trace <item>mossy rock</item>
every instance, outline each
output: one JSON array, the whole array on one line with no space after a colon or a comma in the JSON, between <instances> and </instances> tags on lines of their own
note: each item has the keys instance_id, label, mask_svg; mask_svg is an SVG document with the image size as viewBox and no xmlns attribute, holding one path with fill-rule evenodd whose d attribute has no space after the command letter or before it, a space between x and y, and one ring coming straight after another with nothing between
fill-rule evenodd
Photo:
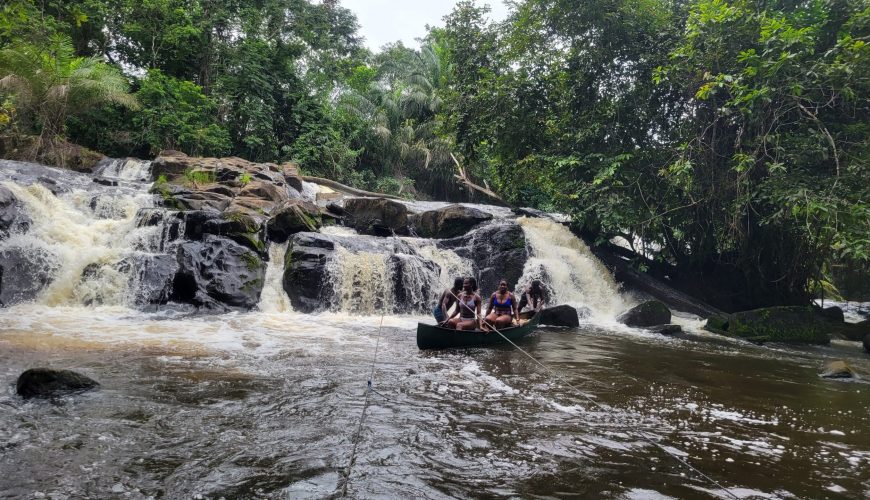
<instances>
[{"instance_id":1,"label":"mossy rock","mask_svg":"<svg viewBox=\"0 0 870 500\"><path fill-rule=\"evenodd\" d=\"M833 330L840 325L835 325L827 318L820 314L817 309L810 306L780 306L733 313L728 320L727 331L728 335L747 339L764 337L773 342L820 344L828 344Z\"/></svg>"}]
</instances>

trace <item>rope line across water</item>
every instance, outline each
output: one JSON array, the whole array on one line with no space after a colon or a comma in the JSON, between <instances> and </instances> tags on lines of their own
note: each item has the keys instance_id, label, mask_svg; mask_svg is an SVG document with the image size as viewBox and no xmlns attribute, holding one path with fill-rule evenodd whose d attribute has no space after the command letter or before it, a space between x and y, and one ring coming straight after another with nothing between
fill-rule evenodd
<instances>
[{"instance_id":1,"label":"rope line across water","mask_svg":"<svg viewBox=\"0 0 870 500\"><path fill-rule=\"evenodd\" d=\"M370 373L367 382L367 387L362 410L354 436L353 441L353 445L349 461L344 473L344 476L341 483L339 497L346 497L351 473L355 463L357 448L360 441L360 434L369 403L371 393L373 392L372 381L374 377L375 366L379 349L379 345L385 312L384 312L381 317L376 340L376 344L371 366Z\"/></svg>"},{"instance_id":2,"label":"rope line across water","mask_svg":"<svg viewBox=\"0 0 870 500\"><path fill-rule=\"evenodd\" d=\"M462 305L473 312L475 316L481 323L486 325L499 335L506 341L536 364L545 370L547 374L561 382L599 409L606 412L610 412L610 409L599 403L547 366L535 358L503 334L493 325L480 316L477 312L466 305ZM675 460L688 468L732 498L739 499L739 497L712 478L696 468L655 440L649 437L646 433L639 431L635 431L635 434L648 443L660 449ZM457 296L450 291L451 295L456 299L458 304L462 303Z\"/></svg>"}]
</instances>

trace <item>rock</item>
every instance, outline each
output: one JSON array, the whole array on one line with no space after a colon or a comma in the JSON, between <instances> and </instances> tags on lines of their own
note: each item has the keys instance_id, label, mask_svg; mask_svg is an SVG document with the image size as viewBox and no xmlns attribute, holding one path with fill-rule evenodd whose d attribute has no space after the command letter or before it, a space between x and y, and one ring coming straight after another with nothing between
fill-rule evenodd
<instances>
[{"instance_id":1,"label":"rock","mask_svg":"<svg viewBox=\"0 0 870 500\"><path fill-rule=\"evenodd\" d=\"M177 257L179 268L174 278L171 300L217 310L235 309L248 310L257 305L264 282L266 265L258 254L230 239L206 233L200 241L189 241L179 245Z\"/></svg>"},{"instance_id":2,"label":"rock","mask_svg":"<svg viewBox=\"0 0 870 500\"><path fill-rule=\"evenodd\" d=\"M141 306L163 304L168 302L172 292L172 283L178 267L177 261L174 255L162 254L137 253L119 261L118 268L123 272L129 272L132 276L130 288L134 304Z\"/></svg>"},{"instance_id":3,"label":"rock","mask_svg":"<svg viewBox=\"0 0 870 500\"><path fill-rule=\"evenodd\" d=\"M820 310L820 314L824 317L834 322L839 323L843 323L845 320L843 311L840 307L836 306L831 306Z\"/></svg>"},{"instance_id":4,"label":"rock","mask_svg":"<svg viewBox=\"0 0 870 500\"><path fill-rule=\"evenodd\" d=\"M521 226L514 221L498 220L482 226L466 235L461 237L437 241L439 247L454 250L459 256L470 260L474 266L473 273L477 277L481 295L486 297L497 288L498 282L502 279L507 279L510 288L515 286L521 276L529 255L526 245L525 234Z\"/></svg>"},{"instance_id":5,"label":"rock","mask_svg":"<svg viewBox=\"0 0 870 500\"><path fill-rule=\"evenodd\" d=\"M256 163L235 157L218 158L202 157L192 157L173 151L162 151L151 165L153 178L162 176L171 182L181 182L186 173L198 171L211 173L217 183L238 183L238 185L257 180L265 181L275 185L286 185L284 167L271 163Z\"/></svg>"},{"instance_id":6,"label":"rock","mask_svg":"<svg viewBox=\"0 0 870 500\"><path fill-rule=\"evenodd\" d=\"M293 188L299 192L303 191L302 177L299 174L298 165L292 162L288 162L281 165L281 172L287 185Z\"/></svg>"},{"instance_id":7,"label":"rock","mask_svg":"<svg viewBox=\"0 0 870 500\"><path fill-rule=\"evenodd\" d=\"M321 238L318 233L297 233L292 236L285 255L283 280L282 285L289 298L294 310L305 313L317 311L327 308L334 292L326 268L329 257L335 249L334 242L328 238Z\"/></svg>"},{"instance_id":8,"label":"rock","mask_svg":"<svg viewBox=\"0 0 870 500\"><path fill-rule=\"evenodd\" d=\"M554 326L573 327L579 326L579 318L577 310L573 307L568 305L560 305L552 307L546 308L540 311L540 323L546 325Z\"/></svg>"},{"instance_id":9,"label":"rock","mask_svg":"<svg viewBox=\"0 0 870 500\"><path fill-rule=\"evenodd\" d=\"M264 218L258 214L254 215L244 212L235 212L227 211L222 213L209 210L201 211L187 211L179 214L184 228L184 238L189 240L200 241L209 234L227 238L256 252L263 258L266 254L266 246L264 240Z\"/></svg>"},{"instance_id":10,"label":"rock","mask_svg":"<svg viewBox=\"0 0 870 500\"><path fill-rule=\"evenodd\" d=\"M463 235L473 228L481 223L493 219L492 215L477 209L458 204L454 204L439 209L426 211L412 217L414 228L417 235L428 238L451 238Z\"/></svg>"},{"instance_id":11,"label":"rock","mask_svg":"<svg viewBox=\"0 0 870 500\"><path fill-rule=\"evenodd\" d=\"M869 333L864 337L863 342L863 346L864 350L868 353L870 353L870 333Z\"/></svg>"},{"instance_id":12,"label":"rock","mask_svg":"<svg viewBox=\"0 0 870 500\"><path fill-rule=\"evenodd\" d=\"M0 250L0 305L7 306L22 302L34 300L42 290L52 282L59 267L59 262L56 255L42 248L28 248L13 246Z\"/></svg>"},{"instance_id":13,"label":"rock","mask_svg":"<svg viewBox=\"0 0 870 500\"><path fill-rule=\"evenodd\" d=\"M321 225L321 219L320 212L317 206L312 203L300 200L290 200L278 209L267 223L267 233L270 240L279 243L283 243L293 234L300 232L313 232L318 230Z\"/></svg>"},{"instance_id":14,"label":"rock","mask_svg":"<svg viewBox=\"0 0 870 500\"><path fill-rule=\"evenodd\" d=\"M351 198L346 200L344 206L347 216L346 223L361 233L378 236L391 236L393 233L403 235L408 235L408 216L409 212L407 206L397 201L384 198Z\"/></svg>"},{"instance_id":15,"label":"rock","mask_svg":"<svg viewBox=\"0 0 870 500\"><path fill-rule=\"evenodd\" d=\"M289 197L287 189L282 186L274 185L276 184L260 181L251 181L241 188L238 196L242 197L255 198L271 202L275 205L280 205L287 201Z\"/></svg>"},{"instance_id":16,"label":"rock","mask_svg":"<svg viewBox=\"0 0 870 500\"><path fill-rule=\"evenodd\" d=\"M671 313L667 306L661 302L653 300L649 300L624 312L617 317L617 321L633 327L650 327L658 325L669 324L671 319Z\"/></svg>"},{"instance_id":17,"label":"rock","mask_svg":"<svg viewBox=\"0 0 870 500\"><path fill-rule=\"evenodd\" d=\"M29 228L31 221L25 210L23 203L6 187L0 185L0 241L13 233L21 233L26 232Z\"/></svg>"},{"instance_id":18,"label":"rock","mask_svg":"<svg viewBox=\"0 0 870 500\"><path fill-rule=\"evenodd\" d=\"M845 323L841 324L833 322L828 318L820 314L817 308L810 306L782 306L763 308L731 314L728 319L726 335L744 338L763 338L770 341L779 342L826 344L830 343L830 335L834 333L842 333L848 336L853 335L854 325Z\"/></svg>"},{"instance_id":19,"label":"rock","mask_svg":"<svg viewBox=\"0 0 870 500\"><path fill-rule=\"evenodd\" d=\"M723 316L714 315L714 316L709 317L704 327L707 330L716 333L725 334L728 328L728 321L727 317Z\"/></svg>"},{"instance_id":20,"label":"rock","mask_svg":"<svg viewBox=\"0 0 870 500\"><path fill-rule=\"evenodd\" d=\"M820 374L821 377L826 378L855 378L856 374L852 369L844 360L829 362Z\"/></svg>"},{"instance_id":21,"label":"rock","mask_svg":"<svg viewBox=\"0 0 870 500\"><path fill-rule=\"evenodd\" d=\"M392 305L392 312L398 314L407 314L411 312L425 313L429 310L428 299L441 291L437 280L433 281L431 277L437 277L440 273L440 267L436 264L419 256L405 253L396 253L389 256L387 260L387 265L393 280L394 301ZM390 309L390 304L386 304L387 308Z\"/></svg>"},{"instance_id":22,"label":"rock","mask_svg":"<svg viewBox=\"0 0 870 500\"><path fill-rule=\"evenodd\" d=\"M25 398L31 398L40 397L45 398L71 392L83 392L98 387L99 383L88 377L69 370L57 370L46 368L36 368L27 370L19 376L16 386L17 394Z\"/></svg>"},{"instance_id":23,"label":"rock","mask_svg":"<svg viewBox=\"0 0 870 500\"><path fill-rule=\"evenodd\" d=\"M650 327L647 329L653 332L668 336L677 334L682 332L682 326L675 324L663 324Z\"/></svg>"}]
</instances>

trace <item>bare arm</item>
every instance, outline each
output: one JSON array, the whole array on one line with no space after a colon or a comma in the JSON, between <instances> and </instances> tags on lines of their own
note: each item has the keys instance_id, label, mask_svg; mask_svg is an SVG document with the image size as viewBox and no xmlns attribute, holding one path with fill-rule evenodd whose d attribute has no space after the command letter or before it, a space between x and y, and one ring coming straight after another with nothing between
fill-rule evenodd
<instances>
[{"instance_id":1,"label":"bare arm","mask_svg":"<svg viewBox=\"0 0 870 500\"><path fill-rule=\"evenodd\" d=\"M514 318L517 323L519 323L519 303L515 295L511 293L511 304Z\"/></svg>"},{"instance_id":2,"label":"bare arm","mask_svg":"<svg viewBox=\"0 0 870 500\"><path fill-rule=\"evenodd\" d=\"M493 303L495 295L495 293L493 293L489 299L486 311L485 316L489 316L492 311L493 307Z\"/></svg>"}]
</instances>

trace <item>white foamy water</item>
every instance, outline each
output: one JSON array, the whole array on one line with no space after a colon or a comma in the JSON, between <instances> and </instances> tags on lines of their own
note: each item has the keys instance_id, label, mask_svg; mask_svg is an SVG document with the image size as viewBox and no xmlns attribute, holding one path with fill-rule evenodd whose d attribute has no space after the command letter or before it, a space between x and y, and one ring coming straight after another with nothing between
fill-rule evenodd
<instances>
[{"instance_id":1,"label":"white foamy water","mask_svg":"<svg viewBox=\"0 0 870 500\"><path fill-rule=\"evenodd\" d=\"M521 290L530 284L532 280L539 279L552 289L550 304L569 304L576 307L588 307L596 320L609 322L618 314L628 308L627 302L623 299L611 274L583 242L570 232L568 228L549 219L520 217L518 221L524 231L531 254L524 267L523 274L516 289Z\"/></svg>"},{"instance_id":2,"label":"white foamy water","mask_svg":"<svg viewBox=\"0 0 870 500\"><path fill-rule=\"evenodd\" d=\"M269 261L266 270L264 281L264 286L262 290L260 299L257 310L267 313L285 313L294 311L289 299L283 287L284 260L288 245L286 242L282 244L270 244L269 249Z\"/></svg>"},{"instance_id":3,"label":"white foamy water","mask_svg":"<svg viewBox=\"0 0 870 500\"><path fill-rule=\"evenodd\" d=\"M394 296L391 277L384 254L362 251L353 252L344 248L337 244L334 257L327 263L327 271L331 279L335 294L333 299L338 310L344 312L357 312L363 314L374 314L389 306L386 302L391 302Z\"/></svg>"},{"instance_id":4,"label":"white foamy water","mask_svg":"<svg viewBox=\"0 0 870 500\"><path fill-rule=\"evenodd\" d=\"M39 183L24 187L12 182L3 182L4 186L11 190L24 204L31 221L30 229L25 234L15 234L0 242L0 250L19 250L31 260L30 265L49 270L51 282L37 299L40 303L52 305L88 304L94 301L118 305L126 304L133 294L128 285L135 278L111 267L124 257L139 251L136 247L159 237L160 228L152 227L136 228L136 218L138 209L153 206L152 197L144 191L128 193L121 191L109 196L76 190L57 196Z\"/></svg>"},{"instance_id":5,"label":"white foamy water","mask_svg":"<svg viewBox=\"0 0 870 500\"><path fill-rule=\"evenodd\" d=\"M130 158L108 160L97 167L96 172L99 176L114 179L126 181L143 182L150 180L151 172L151 161L146 161Z\"/></svg>"},{"instance_id":6,"label":"white foamy water","mask_svg":"<svg viewBox=\"0 0 870 500\"><path fill-rule=\"evenodd\" d=\"M451 288L455 278L473 275L473 267L471 261L461 257L451 250L438 248L431 240L416 238L403 238L403 240L409 243L416 251L420 256L437 264L440 268L439 281L440 290Z\"/></svg>"}]
</instances>

